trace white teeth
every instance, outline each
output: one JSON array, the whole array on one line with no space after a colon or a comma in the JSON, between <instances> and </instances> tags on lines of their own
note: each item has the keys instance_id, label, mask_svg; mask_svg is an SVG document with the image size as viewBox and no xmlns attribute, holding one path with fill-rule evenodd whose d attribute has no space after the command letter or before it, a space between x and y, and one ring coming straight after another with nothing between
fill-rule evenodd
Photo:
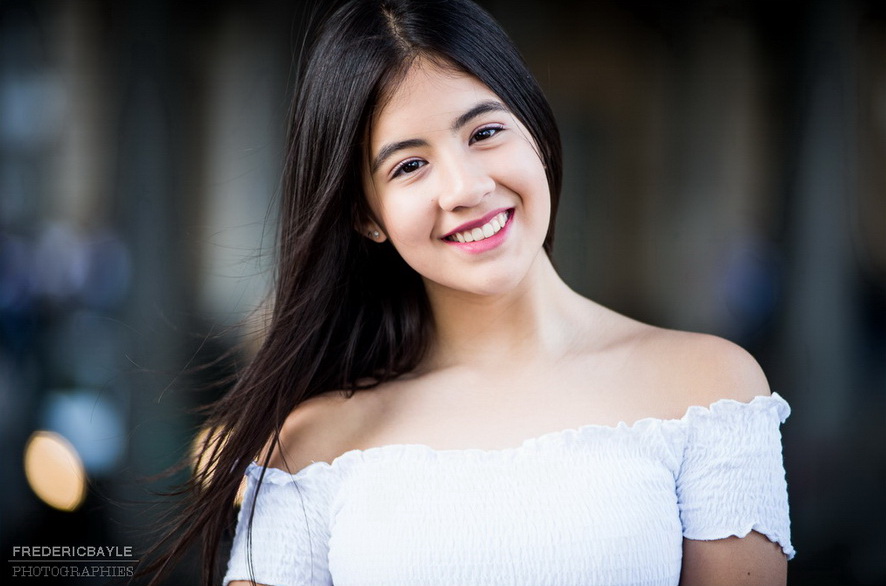
<instances>
[{"instance_id":1,"label":"white teeth","mask_svg":"<svg viewBox=\"0 0 886 586\"><path fill-rule=\"evenodd\" d=\"M473 242L489 238L501 230L507 222L508 218L508 212L502 212L482 226L450 235L447 239L462 242Z\"/></svg>"}]
</instances>

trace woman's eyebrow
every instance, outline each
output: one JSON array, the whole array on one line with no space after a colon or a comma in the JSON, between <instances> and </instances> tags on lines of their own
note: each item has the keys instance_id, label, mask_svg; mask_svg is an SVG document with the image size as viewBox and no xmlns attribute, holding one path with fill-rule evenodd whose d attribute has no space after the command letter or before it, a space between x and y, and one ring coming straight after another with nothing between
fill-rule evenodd
<instances>
[{"instance_id":1,"label":"woman's eyebrow","mask_svg":"<svg viewBox=\"0 0 886 586\"><path fill-rule=\"evenodd\" d=\"M427 141L420 139L409 139L387 144L381 148L378 154L373 161L371 167L371 173L374 174L383 163L388 158L396 152L400 150L423 146L427 146Z\"/></svg>"},{"instance_id":2,"label":"woman's eyebrow","mask_svg":"<svg viewBox=\"0 0 886 586\"><path fill-rule=\"evenodd\" d=\"M455 132L459 130L467 124L473 119L486 113L498 111L505 112L509 111L501 102L494 100L486 100L477 104L456 118L451 126L451 130ZM395 142L384 145L374 159L371 166L371 173L375 173L384 162L388 158L396 152L401 150L423 146L427 146L427 141L420 139L408 139L401 141Z\"/></svg>"},{"instance_id":3,"label":"woman's eyebrow","mask_svg":"<svg viewBox=\"0 0 886 586\"><path fill-rule=\"evenodd\" d=\"M458 117L453 123L451 130L455 132L459 130L474 118L487 113L498 111L506 112L510 111L500 102L495 100L488 100L479 103Z\"/></svg>"}]
</instances>

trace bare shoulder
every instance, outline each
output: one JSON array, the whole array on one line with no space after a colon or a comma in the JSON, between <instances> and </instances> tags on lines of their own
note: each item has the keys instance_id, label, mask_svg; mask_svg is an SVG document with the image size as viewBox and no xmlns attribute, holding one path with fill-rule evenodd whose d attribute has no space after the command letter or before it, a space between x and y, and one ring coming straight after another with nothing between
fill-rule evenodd
<instances>
[{"instance_id":1,"label":"bare shoulder","mask_svg":"<svg viewBox=\"0 0 886 586\"><path fill-rule=\"evenodd\" d=\"M758 396L766 396L771 394L766 376L758 363L745 349L727 340L711 335L686 332L649 327L635 344L646 366L643 370L646 377L655 379L655 387L673 407L674 414L681 413L690 405L707 406L721 399L730 399L747 402Z\"/></svg>"},{"instance_id":2,"label":"bare shoulder","mask_svg":"<svg viewBox=\"0 0 886 586\"><path fill-rule=\"evenodd\" d=\"M360 412L352 406L352 400L340 392L327 392L306 400L300 404L289 414L282 427L277 446L268 446L271 450L269 466L293 473L315 462L323 461L330 462L343 453L351 449L352 444L363 424L363 418Z\"/></svg>"}]
</instances>

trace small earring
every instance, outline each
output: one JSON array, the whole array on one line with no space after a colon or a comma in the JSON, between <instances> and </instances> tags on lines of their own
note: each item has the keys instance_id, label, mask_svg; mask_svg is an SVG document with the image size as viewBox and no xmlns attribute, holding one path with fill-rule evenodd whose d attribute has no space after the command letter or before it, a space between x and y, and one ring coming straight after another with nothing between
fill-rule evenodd
<instances>
[{"instance_id":1,"label":"small earring","mask_svg":"<svg viewBox=\"0 0 886 586\"><path fill-rule=\"evenodd\" d=\"M378 231L374 230L372 230L368 232L368 234L373 240L378 239L379 235L380 235Z\"/></svg>"}]
</instances>

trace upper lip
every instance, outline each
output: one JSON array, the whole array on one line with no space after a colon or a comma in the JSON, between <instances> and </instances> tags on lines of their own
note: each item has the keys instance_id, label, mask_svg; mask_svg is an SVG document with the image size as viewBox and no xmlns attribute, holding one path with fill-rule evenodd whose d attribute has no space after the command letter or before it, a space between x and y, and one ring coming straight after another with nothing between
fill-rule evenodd
<instances>
[{"instance_id":1,"label":"upper lip","mask_svg":"<svg viewBox=\"0 0 886 586\"><path fill-rule=\"evenodd\" d=\"M445 239L457 233L462 232L476 228L481 227L492 220L496 216L503 212L511 210L511 208L506 207L494 210L486 214L479 219L464 223L442 236Z\"/></svg>"}]
</instances>

